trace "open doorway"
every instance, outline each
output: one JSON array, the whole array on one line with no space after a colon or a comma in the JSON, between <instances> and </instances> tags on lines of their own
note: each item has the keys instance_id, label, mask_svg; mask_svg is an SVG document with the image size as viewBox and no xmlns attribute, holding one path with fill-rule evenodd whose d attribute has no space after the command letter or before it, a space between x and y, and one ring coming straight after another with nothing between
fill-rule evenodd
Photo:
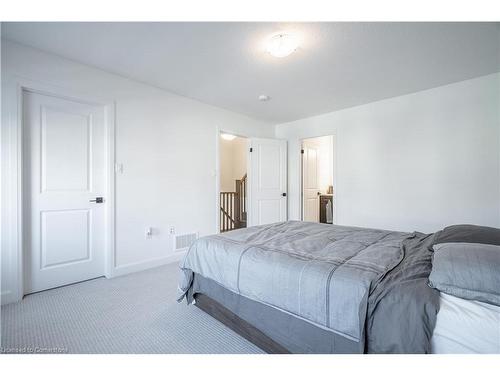
<instances>
[{"instance_id":1,"label":"open doorway","mask_svg":"<svg viewBox=\"0 0 500 375\"><path fill-rule=\"evenodd\" d=\"M248 145L248 139L246 138L222 132L219 136L219 167L220 173L219 190L219 232L224 232L247 227L248 188L247 167Z\"/></svg>"},{"instance_id":2,"label":"open doorway","mask_svg":"<svg viewBox=\"0 0 500 375\"><path fill-rule=\"evenodd\" d=\"M302 165L301 182L302 191L301 198L301 215L303 221L316 222L328 224L334 224L335 219L334 210L334 195L333 184L334 174L333 151L334 143L333 136L318 137L303 139L301 146Z\"/></svg>"}]
</instances>

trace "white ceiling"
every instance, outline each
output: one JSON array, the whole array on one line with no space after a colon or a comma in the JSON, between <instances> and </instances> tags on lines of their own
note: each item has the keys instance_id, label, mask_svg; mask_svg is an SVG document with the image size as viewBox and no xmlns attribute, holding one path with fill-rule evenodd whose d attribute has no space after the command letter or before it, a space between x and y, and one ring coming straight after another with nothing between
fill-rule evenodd
<instances>
[{"instance_id":1,"label":"white ceiling","mask_svg":"<svg viewBox=\"0 0 500 375\"><path fill-rule=\"evenodd\" d=\"M500 28L499 23L211 23L2 23L2 37L41 49L217 106L273 123L285 122L417 91L500 71ZM301 46L294 54L282 59L274 58L265 52L264 41L271 34L279 31L295 32L302 39ZM256 99L261 93L272 97L269 102L260 102Z\"/></svg>"}]
</instances>

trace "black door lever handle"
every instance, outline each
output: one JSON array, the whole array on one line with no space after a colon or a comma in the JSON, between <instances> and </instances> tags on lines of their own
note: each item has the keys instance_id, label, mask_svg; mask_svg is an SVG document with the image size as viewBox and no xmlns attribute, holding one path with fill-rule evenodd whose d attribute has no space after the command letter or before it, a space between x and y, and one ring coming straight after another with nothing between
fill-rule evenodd
<instances>
[{"instance_id":1,"label":"black door lever handle","mask_svg":"<svg viewBox=\"0 0 500 375\"><path fill-rule=\"evenodd\" d=\"M89 200L89 202L102 203L103 203L103 197L97 197L94 199Z\"/></svg>"}]
</instances>

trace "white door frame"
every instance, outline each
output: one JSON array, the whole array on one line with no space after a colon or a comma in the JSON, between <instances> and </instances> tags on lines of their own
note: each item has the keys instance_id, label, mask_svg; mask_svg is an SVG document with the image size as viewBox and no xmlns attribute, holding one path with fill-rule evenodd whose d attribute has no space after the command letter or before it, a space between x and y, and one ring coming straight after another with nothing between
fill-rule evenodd
<instances>
[{"instance_id":1,"label":"white door frame","mask_svg":"<svg viewBox=\"0 0 500 375\"><path fill-rule=\"evenodd\" d=\"M23 92L27 91L82 102L88 104L101 106L105 109L106 142L106 183L107 187L105 209L106 222L105 235L106 250L104 274L108 278L113 276L115 263L115 110L116 106L114 100L74 92L64 88L23 78L18 76L10 76L4 81L5 115L6 123L2 123L2 136L7 138L5 155L9 158L7 170L3 175L7 180L4 185L5 189L2 193L2 201L5 205L6 216L2 218L2 244L9 251L2 250L2 254L8 253L9 268L12 273L8 278L11 284L9 290L5 290L2 296L2 304L13 302L21 300L24 294L24 250L25 234L23 230L24 203L23 158L24 151L23 136L24 131L23 116Z\"/></svg>"},{"instance_id":2,"label":"white door frame","mask_svg":"<svg viewBox=\"0 0 500 375\"><path fill-rule=\"evenodd\" d=\"M246 135L223 128L216 126L215 139L215 148L216 152L215 163L215 171L213 174L215 178L215 193L216 197L215 202L216 206L215 215L215 232L216 234L220 233L220 176L221 178L220 169L220 135L223 133L227 133L232 134L238 137L247 139L248 142L251 136L247 134ZM249 223L250 209L250 189L247 188L247 223ZM249 166L250 160L250 154L251 153L247 152L247 187L250 179L250 175L249 174L250 170Z\"/></svg>"},{"instance_id":3,"label":"white door frame","mask_svg":"<svg viewBox=\"0 0 500 375\"><path fill-rule=\"evenodd\" d=\"M310 139L318 138L327 136L332 137L332 168L333 166L332 177L333 181L332 182L334 194L333 193L332 201L334 209L333 212L333 224L337 224L337 191L337 174L336 172L337 168L336 164L337 160L337 137L335 133L319 135L305 137L298 140L299 144L299 150L300 154L299 159L299 174L298 172L299 180L299 187L300 191L299 196L299 201L300 221L304 221L303 197L304 193L303 188L303 158L302 149L303 141Z\"/></svg>"}]
</instances>

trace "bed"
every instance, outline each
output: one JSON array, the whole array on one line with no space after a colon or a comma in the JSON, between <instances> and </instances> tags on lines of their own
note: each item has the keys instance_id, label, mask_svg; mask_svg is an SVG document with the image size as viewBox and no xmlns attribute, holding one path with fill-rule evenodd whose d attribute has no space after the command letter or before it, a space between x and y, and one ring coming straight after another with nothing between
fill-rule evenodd
<instances>
[{"instance_id":1,"label":"bed","mask_svg":"<svg viewBox=\"0 0 500 375\"><path fill-rule=\"evenodd\" d=\"M435 241L435 234L410 233L292 221L243 229L201 238L189 250L181 265L178 301L193 303L269 353L429 353L441 350L441 342L433 339L442 293L428 285L432 266L433 253L429 251Z\"/></svg>"}]
</instances>

